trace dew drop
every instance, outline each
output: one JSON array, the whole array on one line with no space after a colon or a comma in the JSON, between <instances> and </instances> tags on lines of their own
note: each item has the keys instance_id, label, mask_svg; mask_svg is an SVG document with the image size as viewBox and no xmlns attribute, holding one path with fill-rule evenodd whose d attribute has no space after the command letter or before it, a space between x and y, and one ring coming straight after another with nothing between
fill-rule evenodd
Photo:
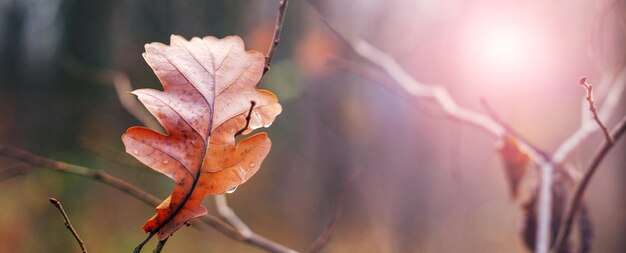
<instances>
[{"instance_id":1,"label":"dew drop","mask_svg":"<svg viewBox=\"0 0 626 253\"><path fill-rule=\"evenodd\" d=\"M236 186L232 188L225 192L228 194L231 194L235 192L237 190L237 186Z\"/></svg>"},{"instance_id":2,"label":"dew drop","mask_svg":"<svg viewBox=\"0 0 626 253\"><path fill-rule=\"evenodd\" d=\"M251 167L253 167L257 164L253 163L250 163L249 166Z\"/></svg>"},{"instance_id":3,"label":"dew drop","mask_svg":"<svg viewBox=\"0 0 626 253\"><path fill-rule=\"evenodd\" d=\"M138 153L139 153L137 149L134 149L133 153L136 155L138 155Z\"/></svg>"},{"instance_id":4,"label":"dew drop","mask_svg":"<svg viewBox=\"0 0 626 253\"><path fill-rule=\"evenodd\" d=\"M163 164L166 164L170 161L168 159L164 159L163 162Z\"/></svg>"},{"instance_id":5,"label":"dew drop","mask_svg":"<svg viewBox=\"0 0 626 253\"><path fill-rule=\"evenodd\" d=\"M195 140L192 140L191 143L193 146L196 146L196 144Z\"/></svg>"},{"instance_id":6,"label":"dew drop","mask_svg":"<svg viewBox=\"0 0 626 253\"><path fill-rule=\"evenodd\" d=\"M254 111L252 116L253 116L254 119L259 120L261 119L261 115L258 113L260 112Z\"/></svg>"}]
</instances>

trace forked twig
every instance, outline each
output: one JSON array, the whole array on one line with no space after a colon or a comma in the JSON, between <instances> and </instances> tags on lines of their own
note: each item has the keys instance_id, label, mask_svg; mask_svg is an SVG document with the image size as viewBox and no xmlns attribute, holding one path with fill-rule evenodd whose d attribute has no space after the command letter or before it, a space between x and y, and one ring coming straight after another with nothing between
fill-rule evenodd
<instances>
[{"instance_id":1,"label":"forked twig","mask_svg":"<svg viewBox=\"0 0 626 253\"><path fill-rule=\"evenodd\" d=\"M626 130L626 117L624 117L613 130L611 133L611 137L614 142L609 142L609 139L605 139L604 143L600 147L593 156L591 162L588 166L580 182L576 185L572 199L568 207L562 223L552 248L552 252L559 252L570 234L574 219L575 216L580 207L584 193L599 165L604 158L612 148L617 140L623 135Z\"/></svg>"},{"instance_id":2,"label":"forked twig","mask_svg":"<svg viewBox=\"0 0 626 253\"><path fill-rule=\"evenodd\" d=\"M80 247L83 253L87 253L87 249L86 249L84 241L82 240L72 225L65 211L62 206L62 205L58 200L54 198L50 198L49 201L58 209L62 216L64 220L65 227L69 230L76 240Z\"/></svg>"}]
</instances>

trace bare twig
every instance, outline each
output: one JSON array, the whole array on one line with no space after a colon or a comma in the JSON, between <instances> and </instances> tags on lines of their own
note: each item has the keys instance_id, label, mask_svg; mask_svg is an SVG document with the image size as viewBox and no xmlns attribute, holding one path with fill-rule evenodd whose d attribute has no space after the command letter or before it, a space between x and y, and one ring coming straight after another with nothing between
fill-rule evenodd
<instances>
[{"instance_id":1,"label":"bare twig","mask_svg":"<svg viewBox=\"0 0 626 253\"><path fill-rule=\"evenodd\" d=\"M288 3L288 0L281 0L279 4L278 10L278 14L275 25L272 42L265 59L266 59L263 74L264 76L267 71L269 71L273 57L280 41L280 37L283 26L283 23Z\"/></svg>"},{"instance_id":2,"label":"bare twig","mask_svg":"<svg viewBox=\"0 0 626 253\"><path fill-rule=\"evenodd\" d=\"M59 211L63 217L65 226L69 230L76 240L80 247L83 253L87 253L87 249L86 249L84 241L82 240L72 225L65 211L62 206L62 205L58 200L54 198L50 198L49 200Z\"/></svg>"},{"instance_id":3,"label":"bare twig","mask_svg":"<svg viewBox=\"0 0 626 253\"><path fill-rule=\"evenodd\" d=\"M580 85L582 85L586 90L586 95L585 99L586 99L589 107L589 111L593 114L593 118L598 125L602 131L604 135L606 140L609 144L610 143L614 142L607 128L600 119L598 115L598 110L593 97L593 85L587 82L586 77L582 77L579 81Z\"/></svg>"},{"instance_id":4,"label":"bare twig","mask_svg":"<svg viewBox=\"0 0 626 253\"><path fill-rule=\"evenodd\" d=\"M361 171L355 171L345 180L341 189L339 193L336 198L331 218L327 226L313 243L311 244L306 252L311 253L316 253L322 250L323 248L328 242L330 240L336 229L337 224L340 217L344 202L349 188L353 183L355 178L359 175Z\"/></svg>"},{"instance_id":5,"label":"bare twig","mask_svg":"<svg viewBox=\"0 0 626 253\"><path fill-rule=\"evenodd\" d=\"M558 165L562 164L582 143L594 133L600 129L595 121L590 114L589 110L582 109L581 123L578 129L569 137L558 146L552 157L553 162ZM600 85L606 85L610 87L602 104L602 109L598 113L599 118L605 121L609 119L619 104L620 98L626 86L626 68L622 68L618 74L613 79L609 73L605 74L604 82ZM583 108L588 106L587 100L583 98L582 105Z\"/></svg>"},{"instance_id":6,"label":"bare twig","mask_svg":"<svg viewBox=\"0 0 626 253\"><path fill-rule=\"evenodd\" d=\"M26 151L0 145L0 156L13 158L35 166L52 169L60 172L82 176L102 183L106 185L117 189L151 206L156 206L160 204L162 200L150 194L119 178L110 175L104 171L100 170L96 170L81 166L57 161L32 154ZM204 223L214 228L230 238L239 241L243 242L274 253L291 253L295 251L259 235L254 234L249 237L245 237L232 227L215 216L207 214L199 219Z\"/></svg>"},{"instance_id":7,"label":"bare twig","mask_svg":"<svg viewBox=\"0 0 626 253\"><path fill-rule=\"evenodd\" d=\"M575 188L573 196L565 215L554 244L552 248L553 252L559 252L559 251L570 234L575 215L580 207L584 193L593 176L599 165L614 145L614 142L610 142L607 138L595 153L582 178ZM612 140L618 140L626 130L626 117L624 117L612 131L611 136Z\"/></svg>"}]
</instances>

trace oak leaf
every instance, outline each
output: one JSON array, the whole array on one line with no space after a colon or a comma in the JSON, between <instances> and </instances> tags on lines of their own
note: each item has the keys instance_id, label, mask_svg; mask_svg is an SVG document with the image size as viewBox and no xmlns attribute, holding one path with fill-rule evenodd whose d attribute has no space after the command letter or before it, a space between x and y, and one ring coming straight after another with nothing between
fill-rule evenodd
<instances>
[{"instance_id":1,"label":"oak leaf","mask_svg":"<svg viewBox=\"0 0 626 253\"><path fill-rule=\"evenodd\" d=\"M220 39L214 37L194 38L188 41L181 37L173 35L169 45L154 43L147 44L143 56L163 85L164 90L140 89L132 92L156 118L165 130L166 135L144 127L130 127L122 137L127 152L146 165L174 180L175 184L172 194L156 208L156 213L143 227L143 231L158 235L159 240L164 240L189 220L205 215L207 211L200 203L208 194L222 194L242 184L255 174L271 148L271 142L266 133L259 133L239 142L235 141L235 133L246 126L246 117L249 117L249 126L243 133L247 134L258 127L268 127L282 110L275 95L267 91L255 88L262 76L265 60L261 53L254 51L245 51L243 42L238 36L230 36Z\"/></svg>"}]
</instances>

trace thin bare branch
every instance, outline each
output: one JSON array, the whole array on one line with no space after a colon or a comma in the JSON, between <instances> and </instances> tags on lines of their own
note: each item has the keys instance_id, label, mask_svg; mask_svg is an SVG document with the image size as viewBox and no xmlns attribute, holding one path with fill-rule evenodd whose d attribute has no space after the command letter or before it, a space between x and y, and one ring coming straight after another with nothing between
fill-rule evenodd
<instances>
[{"instance_id":1,"label":"thin bare branch","mask_svg":"<svg viewBox=\"0 0 626 253\"><path fill-rule=\"evenodd\" d=\"M348 190L354 181L361 171L355 171L345 180L339 193L336 198L331 218L327 226L313 243L311 244L306 252L311 253L316 253L322 250L323 248L328 242L330 240L336 229L337 224L340 217L343 206Z\"/></svg>"},{"instance_id":2,"label":"thin bare branch","mask_svg":"<svg viewBox=\"0 0 626 253\"><path fill-rule=\"evenodd\" d=\"M610 142L606 138L604 142L595 153L582 178L575 188L573 196L568 207L554 244L552 248L552 252L559 252L559 251L569 236L575 216L580 207L584 193L588 186L590 181L600 164L615 144L615 142ZM626 130L626 117L623 117L616 127L612 130L611 135L612 139L616 141L623 135Z\"/></svg>"},{"instance_id":3,"label":"thin bare branch","mask_svg":"<svg viewBox=\"0 0 626 253\"><path fill-rule=\"evenodd\" d=\"M87 253L87 249L86 249L84 241L82 240L72 225L64 209L63 210L62 204L58 200L54 198L50 198L49 201L58 209L62 216L64 220L65 227L69 230L76 240L80 247L83 253Z\"/></svg>"},{"instance_id":4,"label":"thin bare branch","mask_svg":"<svg viewBox=\"0 0 626 253\"><path fill-rule=\"evenodd\" d=\"M102 183L109 186L117 189L151 206L156 206L160 204L162 200L121 179L110 175L104 171L100 170L96 170L81 166L62 162L38 156L23 150L13 148L0 145L0 156L13 158L35 166L46 168L65 173L82 176ZM297 252L261 236L254 234L249 237L245 237L232 227L215 216L207 214L199 219L204 223L214 228L230 238L239 241L252 245L270 252L279 253L290 253ZM196 222L190 222L193 226Z\"/></svg>"},{"instance_id":5,"label":"thin bare branch","mask_svg":"<svg viewBox=\"0 0 626 253\"><path fill-rule=\"evenodd\" d=\"M553 162L558 165L562 164L579 146L593 134L599 130L595 121L590 114L589 110L583 108L588 106L586 99L582 99L582 111L581 123L578 129L569 137L558 146L552 157ZM608 73L604 75L602 86L606 85L610 87L605 98L602 102L602 108L598 113L599 120L606 121L613 115L619 104L623 92L626 87L626 67L621 69L619 73L613 77Z\"/></svg>"},{"instance_id":6,"label":"thin bare branch","mask_svg":"<svg viewBox=\"0 0 626 253\"><path fill-rule=\"evenodd\" d=\"M288 0L281 0L279 4L277 17L274 30L272 42L267 54L265 64L263 75L269 71L273 57L276 51L280 41L280 37L283 26L283 23L288 3Z\"/></svg>"},{"instance_id":7,"label":"thin bare branch","mask_svg":"<svg viewBox=\"0 0 626 253\"><path fill-rule=\"evenodd\" d=\"M586 96L585 98L587 102L589 107L589 111L593 114L593 118L598 125L602 131L604 135L607 142L612 143L613 141L608 129L607 128L600 119L598 115L598 110L593 97L593 85L587 82L587 81L586 77L582 77L579 82L586 90Z\"/></svg>"}]
</instances>

